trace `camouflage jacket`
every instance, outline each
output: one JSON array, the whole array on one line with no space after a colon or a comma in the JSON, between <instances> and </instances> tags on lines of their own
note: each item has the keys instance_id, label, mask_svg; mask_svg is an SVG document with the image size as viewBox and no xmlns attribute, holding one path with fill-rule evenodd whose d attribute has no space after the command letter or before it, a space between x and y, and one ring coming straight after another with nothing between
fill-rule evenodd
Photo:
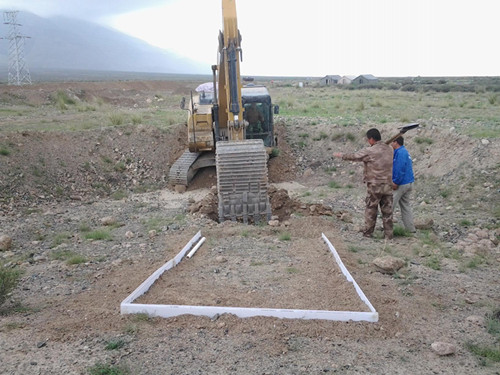
<instances>
[{"instance_id":1,"label":"camouflage jacket","mask_svg":"<svg viewBox=\"0 0 500 375\"><path fill-rule=\"evenodd\" d=\"M366 183L392 183L393 148L390 146L380 141L371 146L363 149L355 153L348 154L344 154L342 158L344 160L348 160L362 162L364 163L364 177L363 181Z\"/></svg>"}]
</instances>

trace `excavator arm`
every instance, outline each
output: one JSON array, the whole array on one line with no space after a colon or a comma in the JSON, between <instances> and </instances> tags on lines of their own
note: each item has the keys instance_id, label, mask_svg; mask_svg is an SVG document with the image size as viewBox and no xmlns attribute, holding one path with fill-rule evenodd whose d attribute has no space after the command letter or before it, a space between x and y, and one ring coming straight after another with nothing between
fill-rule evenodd
<instances>
[{"instance_id":1,"label":"excavator arm","mask_svg":"<svg viewBox=\"0 0 500 375\"><path fill-rule=\"evenodd\" d=\"M239 32L237 24L236 7L235 0L222 0L223 29L219 34L218 68L219 106L219 113L220 129L227 135L227 139L232 140L244 140L243 112L241 89L240 69L241 49L241 36Z\"/></svg>"},{"instance_id":2,"label":"excavator arm","mask_svg":"<svg viewBox=\"0 0 500 375\"><path fill-rule=\"evenodd\" d=\"M219 123L215 127L222 133L227 134L227 141L217 141L216 146L216 157L217 179L219 206L219 221L242 219L245 223L251 218L255 223L262 217L270 221L271 211L267 189L267 153L262 139L250 140L245 140L245 127L246 123L243 118L242 87L240 72L240 60L242 55L241 44L241 37L237 24L236 7L235 0L222 0L223 29L219 36L218 80L219 94L218 113Z\"/></svg>"}]
</instances>

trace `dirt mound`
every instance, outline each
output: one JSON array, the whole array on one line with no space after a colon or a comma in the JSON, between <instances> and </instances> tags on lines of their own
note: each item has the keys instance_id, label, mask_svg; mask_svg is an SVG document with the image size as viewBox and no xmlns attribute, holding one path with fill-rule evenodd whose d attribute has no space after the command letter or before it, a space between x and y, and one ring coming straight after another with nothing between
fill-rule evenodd
<instances>
[{"instance_id":1,"label":"dirt mound","mask_svg":"<svg viewBox=\"0 0 500 375\"><path fill-rule=\"evenodd\" d=\"M302 216L331 216L334 214L332 208L319 204L306 204L291 198L285 189L279 189L271 185L268 190L273 217L277 217L279 221L283 221L289 219L292 214L298 214ZM207 195L201 200L192 204L189 209L190 213L198 213L215 221L218 221L218 199L216 187L213 187Z\"/></svg>"},{"instance_id":2,"label":"dirt mound","mask_svg":"<svg viewBox=\"0 0 500 375\"><path fill-rule=\"evenodd\" d=\"M151 126L140 125L120 128L106 128L94 131L57 133L45 132L29 132L0 134L0 144L9 144L8 155L1 156L0 171L0 191L2 208L34 204L50 200L60 201L70 199L87 201L121 192L125 194L129 191L145 191L165 187L168 169L180 149L178 138L182 135L184 126L180 126L170 134Z\"/></svg>"}]
</instances>

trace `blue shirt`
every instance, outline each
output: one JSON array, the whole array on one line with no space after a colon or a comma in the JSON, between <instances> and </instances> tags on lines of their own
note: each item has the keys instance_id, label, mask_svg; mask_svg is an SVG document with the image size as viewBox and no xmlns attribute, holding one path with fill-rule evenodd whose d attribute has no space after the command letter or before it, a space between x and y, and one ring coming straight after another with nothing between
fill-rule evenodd
<instances>
[{"instance_id":1,"label":"blue shirt","mask_svg":"<svg viewBox=\"0 0 500 375\"><path fill-rule=\"evenodd\" d=\"M412 166L412 160L407 150L404 146L400 146L400 147L394 150L393 160L392 181L397 185L403 185L408 184L414 182L414 176Z\"/></svg>"}]
</instances>

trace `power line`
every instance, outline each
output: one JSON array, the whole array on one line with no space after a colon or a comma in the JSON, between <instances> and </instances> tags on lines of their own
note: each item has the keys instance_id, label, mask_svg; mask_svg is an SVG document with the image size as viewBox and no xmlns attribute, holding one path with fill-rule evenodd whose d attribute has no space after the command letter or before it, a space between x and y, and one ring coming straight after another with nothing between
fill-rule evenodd
<instances>
[{"instance_id":1,"label":"power line","mask_svg":"<svg viewBox=\"0 0 500 375\"><path fill-rule=\"evenodd\" d=\"M5 39L9 40L8 59L8 84L20 86L24 84L32 84L30 73L26 65L24 57L24 51L25 39L31 37L27 36L21 35L19 29L18 29L21 25L17 23L17 15L18 11L4 11L4 24L9 25L8 35Z\"/></svg>"}]
</instances>

